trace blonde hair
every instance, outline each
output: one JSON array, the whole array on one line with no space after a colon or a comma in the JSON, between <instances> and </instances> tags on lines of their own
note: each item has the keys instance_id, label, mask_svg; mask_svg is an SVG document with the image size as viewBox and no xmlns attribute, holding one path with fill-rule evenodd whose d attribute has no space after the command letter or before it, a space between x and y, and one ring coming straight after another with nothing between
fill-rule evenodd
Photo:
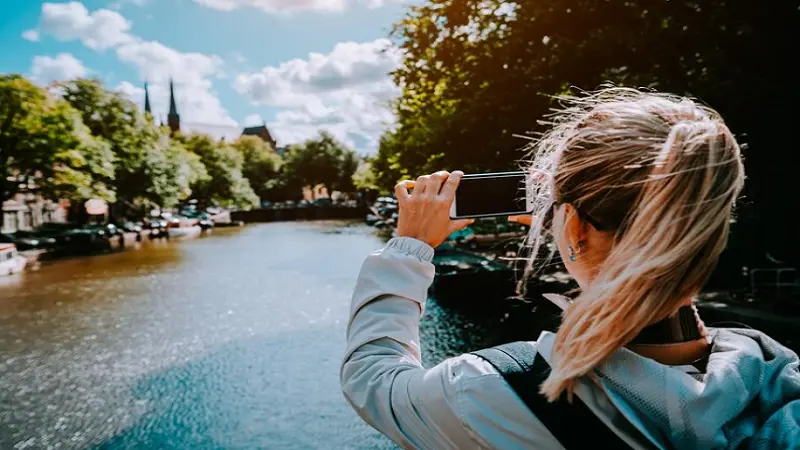
<instances>
[{"instance_id":1,"label":"blonde hair","mask_svg":"<svg viewBox=\"0 0 800 450\"><path fill-rule=\"evenodd\" d=\"M744 172L739 145L717 112L687 98L626 88L607 87L596 92L562 98L564 109L552 114L552 129L532 144L533 168L547 175L547 181L539 184L539 197L547 199L539 204L534 214L544 218L556 201L568 203L605 226L613 236L613 245L605 260L599 264L588 285L566 309L555 341L553 370L540 389L549 401L555 401L565 390L571 398L577 378L588 374L619 348L627 344L646 326L674 314L686 299L698 293L708 279L726 243L734 204L743 186ZM532 228L528 241L535 258L547 232L540 221ZM534 265L531 257L526 273L530 273Z\"/></svg>"}]
</instances>

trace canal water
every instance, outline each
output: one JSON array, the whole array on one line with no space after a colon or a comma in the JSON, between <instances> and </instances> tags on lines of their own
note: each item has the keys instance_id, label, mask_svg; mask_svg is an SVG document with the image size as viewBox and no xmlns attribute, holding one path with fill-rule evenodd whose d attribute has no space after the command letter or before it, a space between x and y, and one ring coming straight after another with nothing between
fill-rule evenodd
<instances>
[{"instance_id":1,"label":"canal water","mask_svg":"<svg viewBox=\"0 0 800 450\"><path fill-rule=\"evenodd\" d=\"M360 421L339 392L338 373L352 288L363 258L383 243L364 225L342 222L270 223L220 231L193 240L145 242L122 252L54 262L19 276L0 279L0 449L306 449L311 448L354 449L393 448L392 443ZM502 340L501 319L472 320L430 301L421 327L425 364Z\"/></svg>"}]
</instances>

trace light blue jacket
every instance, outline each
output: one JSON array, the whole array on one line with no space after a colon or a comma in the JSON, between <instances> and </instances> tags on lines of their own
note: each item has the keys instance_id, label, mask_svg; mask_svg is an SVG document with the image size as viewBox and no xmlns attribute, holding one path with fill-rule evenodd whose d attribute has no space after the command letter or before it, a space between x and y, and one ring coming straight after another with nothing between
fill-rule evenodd
<instances>
[{"instance_id":1,"label":"light blue jacket","mask_svg":"<svg viewBox=\"0 0 800 450\"><path fill-rule=\"evenodd\" d=\"M405 448L444 449L496 448L501 449L534 448L561 449L560 445L489 364L474 355L457 356L426 370L420 363L419 322L434 274L432 247L410 238L394 238L383 249L369 256L363 265L353 297L346 349L340 375L344 396L364 420ZM597 381L582 380L575 391L587 406L634 449L735 449L800 449L800 378L797 355L758 331L731 329L711 329L712 351L705 373L697 373L693 367L669 367L622 348L595 372ZM545 332L531 345L549 362L554 334Z\"/></svg>"}]
</instances>

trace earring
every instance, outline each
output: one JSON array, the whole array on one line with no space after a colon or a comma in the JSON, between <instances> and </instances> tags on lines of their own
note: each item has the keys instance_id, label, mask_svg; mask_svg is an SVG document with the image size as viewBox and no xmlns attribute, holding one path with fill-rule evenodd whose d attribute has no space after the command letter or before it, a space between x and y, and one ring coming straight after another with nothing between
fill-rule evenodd
<instances>
[{"instance_id":1,"label":"earring","mask_svg":"<svg viewBox=\"0 0 800 450\"><path fill-rule=\"evenodd\" d=\"M577 253L575 249L570 245L568 245L569 255L569 259L571 262L575 262L576 260L576 255Z\"/></svg>"}]
</instances>

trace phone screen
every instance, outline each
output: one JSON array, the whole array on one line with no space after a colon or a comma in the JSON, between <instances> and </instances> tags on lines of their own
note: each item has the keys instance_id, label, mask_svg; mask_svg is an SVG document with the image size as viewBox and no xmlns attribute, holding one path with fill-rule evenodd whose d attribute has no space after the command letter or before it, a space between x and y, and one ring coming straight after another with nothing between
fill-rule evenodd
<instances>
[{"instance_id":1,"label":"phone screen","mask_svg":"<svg viewBox=\"0 0 800 450\"><path fill-rule=\"evenodd\" d=\"M525 189L526 176L524 172L493 175L489 174L472 177L468 175L461 179L455 198L455 216L459 217L478 216L506 215L527 213L528 207Z\"/></svg>"}]
</instances>

